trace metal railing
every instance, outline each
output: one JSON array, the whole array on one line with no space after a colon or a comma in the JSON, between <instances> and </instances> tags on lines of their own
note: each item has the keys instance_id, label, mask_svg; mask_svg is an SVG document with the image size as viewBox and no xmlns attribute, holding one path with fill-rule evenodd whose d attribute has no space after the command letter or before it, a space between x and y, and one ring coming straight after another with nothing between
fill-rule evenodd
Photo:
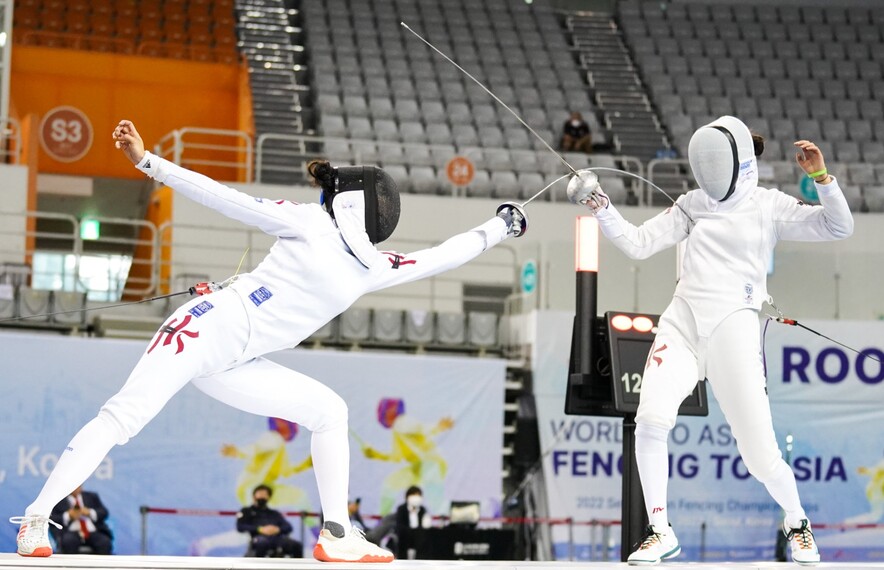
<instances>
[{"instance_id":1,"label":"metal railing","mask_svg":"<svg viewBox=\"0 0 884 570\"><path fill-rule=\"evenodd\" d=\"M204 166L230 169L237 174L238 181L249 182L253 181L253 145L251 136L242 131L232 130L185 127L171 132L160 139L154 147L154 153L184 167L197 167ZM225 156L233 155L229 158L214 158L219 154ZM216 140L220 138L220 142L205 142L205 139ZM243 173L243 177L238 176Z\"/></svg>"},{"instance_id":2,"label":"metal railing","mask_svg":"<svg viewBox=\"0 0 884 570\"><path fill-rule=\"evenodd\" d=\"M21 160L22 143L21 138L21 129L20 124L15 118L0 118L0 162L15 164L19 164Z\"/></svg>"}]
</instances>

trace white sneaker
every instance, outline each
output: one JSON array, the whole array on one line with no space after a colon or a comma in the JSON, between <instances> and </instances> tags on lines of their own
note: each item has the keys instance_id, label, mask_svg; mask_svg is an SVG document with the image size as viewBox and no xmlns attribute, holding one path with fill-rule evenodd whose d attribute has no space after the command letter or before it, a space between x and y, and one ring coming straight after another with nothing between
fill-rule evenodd
<instances>
[{"instance_id":1,"label":"white sneaker","mask_svg":"<svg viewBox=\"0 0 884 570\"><path fill-rule=\"evenodd\" d=\"M801 526L798 528L788 528L784 520L783 530L790 545L792 560L796 563L802 565L815 565L820 563L820 555L808 519L801 519Z\"/></svg>"},{"instance_id":2,"label":"white sneaker","mask_svg":"<svg viewBox=\"0 0 884 570\"><path fill-rule=\"evenodd\" d=\"M52 524L61 530L61 526L47 517L39 515L27 515L18 517L10 517L9 522L21 525L17 537L17 553L22 556L31 557L47 557L51 555L53 551L48 536L48 525Z\"/></svg>"},{"instance_id":3,"label":"white sneaker","mask_svg":"<svg viewBox=\"0 0 884 570\"><path fill-rule=\"evenodd\" d=\"M348 534L344 537L344 527L337 523L329 521L324 523L312 556L317 560L325 562L391 562L394 558L393 554L389 551L379 547L366 540L363 531L353 526Z\"/></svg>"},{"instance_id":4,"label":"white sneaker","mask_svg":"<svg viewBox=\"0 0 884 570\"><path fill-rule=\"evenodd\" d=\"M681 550L678 540L673 530L670 526L664 534L655 527L649 524L646 535L638 549L629 556L627 561L629 565L655 565L666 559L673 558L679 555Z\"/></svg>"}]
</instances>

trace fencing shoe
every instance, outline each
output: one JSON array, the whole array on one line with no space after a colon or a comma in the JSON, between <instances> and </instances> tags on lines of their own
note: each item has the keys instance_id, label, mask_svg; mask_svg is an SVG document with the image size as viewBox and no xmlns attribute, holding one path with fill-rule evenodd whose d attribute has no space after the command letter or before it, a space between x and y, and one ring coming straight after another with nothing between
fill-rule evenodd
<instances>
[{"instance_id":1,"label":"fencing shoe","mask_svg":"<svg viewBox=\"0 0 884 570\"><path fill-rule=\"evenodd\" d=\"M808 519L801 519L799 528L789 528L784 521L783 530L790 545L791 549L792 560L796 563L802 565L815 565L820 563L820 555Z\"/></svg>"},{"instance_id":2,"label":"fencing shoe","mask_svg":"<svg viewBox=\"0 0 884 570\"><path fill-rule=\"evenodd\" d=\"M627 561L629 565L655 565L666 559L673 558L679 555L681 550L678 540L671 526L663 533L655 527L649 524L645 537L636 551L629 556Z\"/></svg>"},{"instance_id":3,"label":"fencing shoe","mask_svg":"<svg viewBox=\"0 0 884 570\"><path fill-rule=\"evenodd\" d=\"M360 529L353 527L346 536L343 525L330 521L325 521L313 553L314 559L325 562L391 562L394 558L392 553L369 542Z\"/></svg>"},{"instance_id":4,"label":"fencing shoe","mask_svg":"<svg viewBox=\"0 0 884 570\"><path fill-rule=\"evenodd\" d=\"M51 555L53 551L48 536L48 525L52 524L61 530L61 526L47 517L39 515L27 515L18 517L10 517L9 522L21 525L17 537L17 553L22 556L29 557L47 557Z\"/></svg>"}]
</instances>

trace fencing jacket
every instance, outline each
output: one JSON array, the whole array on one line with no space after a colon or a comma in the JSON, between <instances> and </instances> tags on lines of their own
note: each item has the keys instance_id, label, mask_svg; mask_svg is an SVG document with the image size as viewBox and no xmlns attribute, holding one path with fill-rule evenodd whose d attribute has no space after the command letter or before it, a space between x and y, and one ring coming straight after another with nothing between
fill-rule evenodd
<instances>
[{"instance_id":1,"label":"fencing jacket","mask_svg":"<svg viewBox=\"0 0 884 570\"><path fill-rule=\"evenodd\" d=\"M596 214L602 232L621 250L631 258L644 259L657 252L684 241L680 275L674 295L685 300L692 309L700 336L708 336L719 322L730 313L743 308L759 309L767 299L766 276L773 249L779 240L806 241L826 241L846 238L853 232L853 217L836 179L826 185L816 184L821 206L808 205L777 190L757 187L757 179L724 202L713 201L701 190L694 190L679 197L676 205L637 227L625 220L612 204Z\"/></svg>"},{"instance_id":2,"label":"fencing jacket","mask_svg":"<svg viewBox=\"0 0 884 570\"><path fill-rule=\"evenodd\" d=\"M228 217L257 228L277 238L269 253L253 271L243 275L230 286L240 295L249 317L252 333L242 360L273 351L293 347L342 312L364 294L437 274L464 264L507 237L507 227L502 219L495 217L471 230L448 239L438 246L406 255L375 250L376 259L368 269L355 258L345 243L333 219L317 204L299 204L283 200L272 201L250 196L147 152L136 167L155 180L172 188L179 193Z\"/></svg>"}]
</instances>

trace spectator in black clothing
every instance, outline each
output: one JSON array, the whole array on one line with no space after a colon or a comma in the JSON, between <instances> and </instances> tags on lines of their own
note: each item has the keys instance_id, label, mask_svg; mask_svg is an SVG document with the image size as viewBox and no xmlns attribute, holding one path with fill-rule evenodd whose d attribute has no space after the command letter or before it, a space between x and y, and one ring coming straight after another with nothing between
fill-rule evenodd
<instances>
[{"instance_id":1,"label":"spectator in black clothing","mask_svg":"<svg viewBox=\"0 0 884 570\"><path fill-rule=\"evenodd\" d=\"M569 120L564 123L560 146L561 150L566 151L581 151L590 154L592 151L591 134L589 126L580 113L575 111L571 113Z\"/></svg>"},{"instance_id":2,"label":"spectator in black clothing","mask_svg":"<svg viewBox=\"0 0 884 570\"><path fill-rule=\"evenodd\" d=\"M397 508L395 529L398 540L398 558L405 558L412 559L417 557L422 546L424 536L421 529L430 527L430 518L426 509L422 504L422 490L416 486L410 486L406 492L406 502Z\"/></svg>"},{"instance_id":3,"label":"spectator in black clothing","mask_svg":"<svg viewBox=\"0 0 884 570\"><path fill-rule=\"evenodd\" d=\"M268 507L268 502L272 494L272 489L266 485L257 485L253 491L253 505L242 509L237 517L237 531L250 533L251 539L251 552L254 557L272 557L283 556L297 558L303 557L302 543L288 536L292 531L292 526L280 512Z\"/></svg>"},{"instance_id":4,"label":"spectator in black clothing","mask_svg":"<svg viewBox=\"0 0 884 570\"><path fill-rule=\"evenodd\" d=\"M107 555L111 554L113 535L106 522L108 511L103 504L97 493L84 491L80 485L71 494L56 505L50 516L51 520L61 525L63 529L57 530L52 526L61 554L78 554L82 545L90 546L92 554Z\"/></svg>"}]
</instances>

